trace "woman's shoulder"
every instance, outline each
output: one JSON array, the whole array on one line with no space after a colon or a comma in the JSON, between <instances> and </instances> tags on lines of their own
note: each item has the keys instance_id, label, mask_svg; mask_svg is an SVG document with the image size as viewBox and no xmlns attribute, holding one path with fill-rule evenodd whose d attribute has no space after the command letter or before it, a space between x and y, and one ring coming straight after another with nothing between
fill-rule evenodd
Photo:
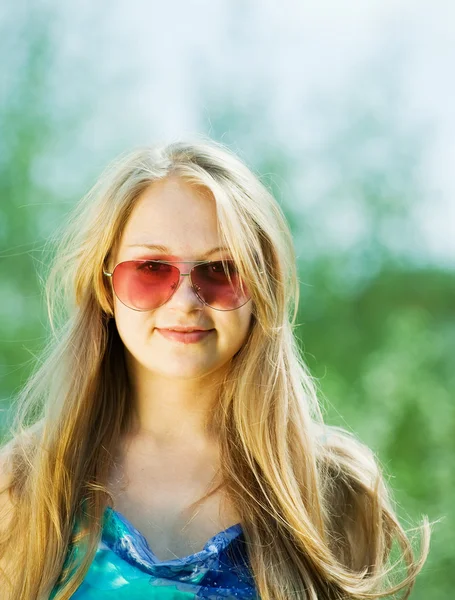
<instances>
[{"instance_id":1,"label":"woman's shoulder","mask_svg":"<svg viewBox=\"0 0 455 600\"><path fill-rule=\"evenodd\" d=\"M12 490L16 482L15 477L15 473L22 473L29 463L33 449L37 444L40 436L42 421L41 420L22 432L15 435L8 441L0 445L0 533L8 528L9 523L12 519L14 506Z\"/></svg>"},{"instance_id":2,"label":"woman's shoulder","mask_svg":"<svg viewBox=\"0 0 455 600\"><path fill-rule=\"evenodd\" d=\"M343 427L333 425L321 424L317 424L315 428L316 435L315 436L317 442L327 450L336 453L341 453L344 451L359 451L369 457L373 457L374 453L372 449L360 439L360 437L353 432Z\"/></svg>"},{"instance_id":3,"label":"woman's shoulder","mask_svg":"<svg viewBox=\"0 0 455 600\"><path fill-rule=\"evenodd\" d=\"M14 514L14 506L10 494L10 489L13 481L13 477L11 465L11 460L10 453L0 448L0 538L3 538L4 535L9 529L13 520ZM5 573L9 564L7 554L3 554L0 558L0 587L2 587L2 573Z\"/></svg>"},{"instance_id":4,"label":"woman's shoulder","mask_svg":"<svg viewBox=\"0 0 455 600\"><path fill-rule=\"evenodd\" d=\"M5 525L4 519L7 513L11 511L12 507L12 503L9 491L13 480L13 474L11 462L11 452L8 447L0 448L0 514L2 517L0 520L0 528L3 529Z\"/></svg>"},{"instance_id":5,"label":"woman's shoulder","mask_svg":"<svg viewBox=\"0 0 455 600\"><path fill-rule=\"evenodd\" d=\"M388 492L385 485L383 465L375 451L354 433L342 427L325 425L317 437L319 447L317 454L321 472L330 483L330 487L340 495L340 487L349 489L349 493L371 494L374 487L379 484L382 497L385 501L388 496Z\"/></svg>"}]
</instances>

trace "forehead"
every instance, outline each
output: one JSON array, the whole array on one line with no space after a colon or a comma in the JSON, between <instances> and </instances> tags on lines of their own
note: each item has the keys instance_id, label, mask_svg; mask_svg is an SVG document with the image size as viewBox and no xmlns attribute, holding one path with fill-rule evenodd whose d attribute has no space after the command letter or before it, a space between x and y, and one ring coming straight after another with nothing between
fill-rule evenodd
<instances>
[{"instance_id":1,"label":"forehead","mask_svg":"<svg viewBox=\"0 0 455 600\"><path fill-rule=\"evenodd\" d=\"M162 245L171 249L173 254L185 256L196 253L203 253L214 246L221 245L218 230L218 221L215 201L211 192L206 188L189 183L179 178L170 178L153 183L138 198L125 226L120 240L119 251L122 255L131 254L132 246L143 245Z\"/></svg>"}]
</instances>

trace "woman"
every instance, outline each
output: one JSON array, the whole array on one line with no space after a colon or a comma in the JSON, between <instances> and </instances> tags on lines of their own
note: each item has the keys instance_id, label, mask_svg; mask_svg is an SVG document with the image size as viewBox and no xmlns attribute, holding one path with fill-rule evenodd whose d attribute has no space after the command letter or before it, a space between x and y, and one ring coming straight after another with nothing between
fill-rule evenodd
<instances>
[{"instance_id":1,"label":"woman","mask_svg":"<svg viewBox=\"0 0 455 600\"><path fill-rule=\"evenodd\" d=\"M406 598L428 555L430 526L425 518L420 556L415 560L411 543L397 520L386 484L371 451L342 429L324 425L318 405L316 387L300 355L293 333L299 290L291 235L279 206L255 175L230 151L209 139L136 150L113 163L73 212L60 239L48 281L47 296L53 334L41 363L22 390L16 424L2 454L0 564L4 572L2 599L46 599L182 598L343 599L379 598L401 589ZM398 541L408 571L393 583L389 556L393 541Z\"/></svg>"}]
</instances>

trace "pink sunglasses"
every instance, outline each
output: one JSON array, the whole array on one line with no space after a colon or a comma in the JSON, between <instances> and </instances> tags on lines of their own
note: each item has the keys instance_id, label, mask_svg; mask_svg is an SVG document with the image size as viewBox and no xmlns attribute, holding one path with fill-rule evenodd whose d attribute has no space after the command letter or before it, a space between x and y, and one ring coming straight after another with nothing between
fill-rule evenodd
<instances>
[{"instance_id":1,"label":"pink sunglasses","mask_svg":"<svg viewBox=\"0 0 455 600\"><path fill-rule=\"evenodd\" d=\"M225 311L237 309L247 303L251 298L239 274L233 260L215 261L174 261L152 260L132 260L118 263L111 274L103 270L104 275L111 277L114 292L120 302L131 309L139 311L149 311L165 304L172 296L178 288L181 277L188 276L195 294L202 302L213 309ZM180 269L173 263L194 265L188 273L181 273Z\"/></svg>"}]
</instances>

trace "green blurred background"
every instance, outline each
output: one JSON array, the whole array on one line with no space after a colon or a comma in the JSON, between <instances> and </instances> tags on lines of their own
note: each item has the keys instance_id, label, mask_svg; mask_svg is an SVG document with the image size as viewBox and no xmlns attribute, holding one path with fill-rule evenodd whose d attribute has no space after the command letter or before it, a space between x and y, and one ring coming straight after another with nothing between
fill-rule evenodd
<instances>
[{"instance_id":1,"label":"green blurred background","mask_svg":"<svg viewBox=\"0 0 455 600\"><path fill-rule=\"evenodd\" d=\"M45 241L111 158L133 146L201 132L229 145L258 173L280 202L292 226L298 257L301 297L297 331L308 365L318 380L327 422L350 428L377 453L397 498L399 514L406 529L416 524L424 513L432 520L444 518L434 529L430 557L412 593L413 600L444 600L455 597L454 479L455 299L453 148L447 143L455 134L455 122L448 108L455 96L449 73L455 57L454 32L446 25L455 14L446 2L434 2L430 19L423 2L373 2L343 4L325 1L305 8L290 2L235 1L186 3L175 1L153 6L143 0L61 6L55 1L5 6L0 14L0 257L0 437L5 435L12 400L37 361L49 328L42 295Z\"/></svg>"}]
</instances>

